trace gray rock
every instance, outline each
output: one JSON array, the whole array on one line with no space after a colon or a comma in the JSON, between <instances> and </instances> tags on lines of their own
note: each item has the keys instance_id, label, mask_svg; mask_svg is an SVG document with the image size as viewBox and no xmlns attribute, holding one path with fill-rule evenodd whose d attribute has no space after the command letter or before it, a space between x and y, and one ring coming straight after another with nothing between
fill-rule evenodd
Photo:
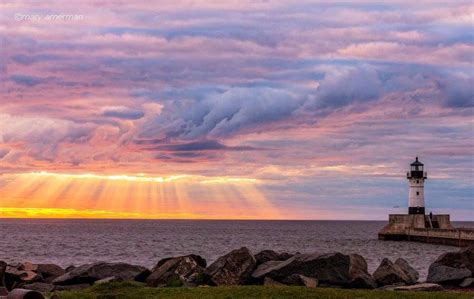
<instances>
[{"instance_id":1,"label":"gray rock","mask_svg":"<svg viewBox=\"0 0 474 299\"><path fill-rule=\"evenodd\" d=\"M241 248L233 251L219 258L206 269L205 273L209 278L209 283L216 285L233 285L246 284L250 281L252 273L256 265L256 261L254 257L246 247Z\"/></svg>"},{"instance_id":2,"label":"gray rock","mask_svg":"<svg viewBox=\"0 0 474 299\"><path fill-rule=\"evenodd\" d=\"M37 272L38 267L37 265L30 262L25 262L23 263L17 264L17 268L20 270L29 271Z\"/></svg>"},{"instance_id":3,"label":"gray rock","mask_svg":"<svg viewBox=\"0 0 474 299\"><path fill-rule=\"evenodd\" d=\"M77 267L71 271L64 274L54 279L52 284L61 285L87 284L91 284L98 280L114 276L123 280L124 281L134 281L146 268L139 266L122 263L110 263L98 262L100 263L88 264Z\"/></svg>"},{"instance_id":4,"label":"gray rock","mask_svg":"<svg viewBox=\"0 0 474 299\"><path fill-rule=\"evenodd\" d=\"M443 287L441 285L433 283L420 283L418 284L406 286L399 286L394 288L395 291L442 291L443 289Z\"/></svg>"},{"instance_id":5,"label":"gray rock","mask_svg":"<svg viewBox=\"0 0 474 299\"><path fill-rule=\"evenodd\" d=\"M474 245L462 249L456 252L449 252L441 255L434 263L435 263L455 268L466 268L473 272L474 272Z\"/></svg>"},{"instance_id":6,"label":"gray rock","mask_svg":"<svg viewBox=\"0 0 474 299\"><path fill-rule=\"evenodd\" d=\"M374 289L378 286L375 280L370 274L361 272L352 278L346 286L347 288L368 289Z\"/></svg>"},{"instance_id":7,"label":"gray rock","mask_svg":"<svg viewBox=\"0 0 474 299\"><path fill-rule=\"evenodd\" d=\"M268 286L283 286L286 285L273 279L269 277L265 277L263 285Z\"/></svg>"},{"instance_id":8,"label":"gray rock","mask_svg":"<svg viewBox=\"0 0 474 299\"><path fill-rule=\"evenodd\" d=\"M457 268L444 265L438 263L434 263L430 265L428 273L427 282L438 283L445 285L451 284L456 285L458 284L466 278L471 277L472 274L470 270L466 268Z\"/></svg>"},{"instance_id":9,"label":"gray rock","mask_svg":"<svg viewBox=\"0 0 474 299\"><path fill-rule=\"evenodd\" d=\"M6 287L11 290L23 284L27 284L35 282L42 282L42 277L35 272L31 271L29 266L25 266L24 264L14 264L12 265L7 265L4 276L5 282Z\"/></svg>"},{"instance_id":10,"label":"gray rock","mask_svg":"<svg viewBox=\"0 0 474 299\"><path fill-rule=\"evenodd\" d=\"M373 274L373 276L378 286L384 286L399 283L410 284L410 279L398 265L394 264L388 259L384 258L379 266Z\"/></svg>"},{"instance_id":11,"label":"gray rock","mask_svg":"<svg viewBox=\"0 0 474 299\"><path fill-rule=\"evenodd\" d=\"M188 284L198 284L204 282L204 272L206 265L206 260L197 255L188 255L179 257L167 258L159 261L157 265L153 269L151 274L147 277L145 281L148 285L156 287L159 286L174 286Z\"/></svg>"},{"instance_id":12,"label":"gray rock","mask_svg":"<svg viewBox=\"0 0 474 299\"><path fill-rule=\"evenodd\" d=\"M352 254L348 257L350 257L350 266L349 271L350 279L348 284L345 286L349 288L354 288L373 289L377 287L375 279L368 273L368 269L367 264L364 258L357 254Z\"/></svg>"},{"instance_id":13,"label":"gray rock","mask_svg":"<svg viewBox=\"0 0 474 299\"><path fill-rule=\"evenodd\" d=\"M432 264L431 264L429 268L427 281L430 282L439 283L445 285L457 285L462 282L466 278L471 277L474 271L474 246L470 246L457 252L449 252L442 255Z\"/></svg>"},{"instance_id":14,"label":"gray rock","mask_svg":"<svg viewBox=\"0 0 474 299\"><path fill-rule=\"evenodd\" d=\"M253 271L252 276L253 278L258 279L263 279L265 276L266 275L272 271L278 269L280 266L284 261L268 261L264 263L263 263L260 265Z\"/></svg>"},{"instance_id":15,"label":"gray rock","mask_svg":"<svg viewBox=\"0 0 474 299\"><path fill-rule=\"evenodd\" d=\"M283 261L288 259L292 257L294 255L285 252L283 253L278 253L272 250L263 250L254 256L258 265L270 261Z\"/></svg>"},{"instance_id":16,"label":"gray rock","mask_svg":"<svg viewBox=\"0 0 474 299\"><path fill-rule=\"evenodd\" d=\"M54 285L50 284L51 283L36 282L34 283L22 285L22 288L26 289L31 290L37 291L43 293L52 292L54 289Z\"/></svg>"},{"instance_id":17,"label":"gray rock","mask_svg":"<svg viewBox=\"0 0 474 299\"><path fill-rule=\"evenodd\" d=\"M316 278L308 277L303 275L297 274L293 274L283 279L282 282L287 285L302 286L304 286L312 288L316 288L318 285L318 281Z\"/></svg>"},{"instance_id":18,"label":"gray rock","mask_svg":"<svg viewBox=\"0 0 474 299\"><path fill-rule=\"evenodd\" d=\"M285 261L280 262L270 261L262 264L253 272L252 276L256 279L262 279L265 277L270 277L277 280L281 280L293 274L299 274L318 279L320 284L337 285L342 285L347 286L354 279L358 276L362 276L361 272L370 276L367 272L367 265L362 257L357 255L346 255L339 253L334 253L324 254L314 253L312 254L306 254L296 255Z\"/></svg>"},{"instance_id":19,"label":"gray rock","mask_svg":"<svg viewBox=\"0 0 474 299\"><path fill-rule=\"evenodd\" d=\"M396 264L406 275L409 279L408 284L416 284L419 278L419 274L414 268L410 266L408 262L402 258L398 258L395 262L395 266Z\"/></svg>"},{"instance_id":20,"label":"gray rock","mask_svg":"<svg viewBox=\"0 0 474 299\"><path fill-rule=\"evenodd\" d=\"M57 265L53 264L37 264L36 271L39 275L41 275L45 282L51 282L56 278L66 273L64 269Z\"/></svg>"},{"instance_id":21,"label":"gray rock","mask_svg":"<svg viewBox=\"0 0 474 299\"><path fill-rule=\"evenodd\" d=\"M474 287L474 278L470 277L465 279L458 285L463 288L467 288Z\"/></svg>"}]
</instances>

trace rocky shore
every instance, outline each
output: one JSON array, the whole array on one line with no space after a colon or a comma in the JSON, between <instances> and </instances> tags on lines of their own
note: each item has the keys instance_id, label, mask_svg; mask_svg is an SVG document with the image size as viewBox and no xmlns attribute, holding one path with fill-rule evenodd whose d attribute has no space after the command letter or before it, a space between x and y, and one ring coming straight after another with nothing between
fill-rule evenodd
<instances>
[{"instance_id":1,"label":"rocky shore","mask_svg":"<svg viewBox=\"0 0 474 299\"><path fill-rule=\"evenodd\" d=\"M244 247L231 251L208 266L205 259L197 255L189 255L162 259L151 269L125 263L98 263L75 266L70 266L65 269L53 264L34 264L27 262L10 265L0 260L0 297L31 290L41 293L47 293L86 288L92 285L120 281L139 281L153 287L180 287L235 285L291 285L311 287L329 287L367 289L379 289L399 291L408 290L438 291L446 289L474 290L474 246L441 255L430 267L426 282L419 282L419 273L402 258L392 261L385 258L373 274L368 273L365 258L357 254L329 253L293 254L267 250L254 254Z\"/></svg>"}]
</instances>

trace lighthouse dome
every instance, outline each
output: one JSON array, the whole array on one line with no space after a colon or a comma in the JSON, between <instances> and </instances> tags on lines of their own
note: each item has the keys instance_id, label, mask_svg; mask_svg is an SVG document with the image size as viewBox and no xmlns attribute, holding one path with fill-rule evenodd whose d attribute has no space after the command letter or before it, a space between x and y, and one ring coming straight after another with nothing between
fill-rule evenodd
<instances>
[{"instance_id":1,"label":"lighthouse dome","mask_svg":"<svg viewBox=\"0 0 474 299\"><path fill-rule=\"evenodd\" d=\"M407 173L407 178L426 178L426 173L424 173L424 164L422 163L418 160L418 157L416 157L416 160L412 163L410 165L410 171L411 172Z\"/></svg>"},{"instance_id":2,"label":"lighthouse dome","mask_svg":"<svg viewBox=\"0 0 474 299\"><path fill-rule=\"evenodd\" d=\"M425 165L418 160L418 157L416 157L416 160L412 163L409 165L414 166L422 166Z\"/></svg>"}]
</instances>

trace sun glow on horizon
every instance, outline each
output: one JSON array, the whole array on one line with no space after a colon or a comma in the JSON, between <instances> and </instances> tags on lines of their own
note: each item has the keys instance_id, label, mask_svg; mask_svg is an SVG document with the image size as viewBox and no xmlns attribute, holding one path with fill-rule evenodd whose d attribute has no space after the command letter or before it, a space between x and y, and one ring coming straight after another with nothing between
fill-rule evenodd
<instances>
[{"instance_id":1,"label":"sun glow on horizon","mask_svg":"<svg viewBox=\"0 0 474 299\"><path fill-rule=\"evenodd\" d=\"M89 173L83 174L72 174L45 172L32 172L29 173L8 174L1 176L0 185L0 217L11 218L114 218L137 219L272 219L279 218L279 213L258 187L259 181L251 178L229 177L209 177L197 175L149 176L143 174L137 175L106 175Z\"/></svg>"}]
</instances>

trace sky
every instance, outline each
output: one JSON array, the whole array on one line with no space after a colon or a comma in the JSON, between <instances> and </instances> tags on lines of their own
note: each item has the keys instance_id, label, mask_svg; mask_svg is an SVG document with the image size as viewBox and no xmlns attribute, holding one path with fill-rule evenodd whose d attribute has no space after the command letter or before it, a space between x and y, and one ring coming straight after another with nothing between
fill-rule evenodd
<instances>
[{"instance_id":1,"label":"sky","mask_svg":"<svg viewBox=\"0 0 474 299\"><path fill-rule=\"evenodd\" d=\"M87 1L62 1L5 0L0 5L0 217L248 219L387 219L389 213L406 213L408 198L407 170L417 155L428 173L425 189L426 210L450 214L453 220L474 220L473 139L474 71L474 6L471 1L238 1L142 1L101 0Z\"/></svg>"}]
</instances>

